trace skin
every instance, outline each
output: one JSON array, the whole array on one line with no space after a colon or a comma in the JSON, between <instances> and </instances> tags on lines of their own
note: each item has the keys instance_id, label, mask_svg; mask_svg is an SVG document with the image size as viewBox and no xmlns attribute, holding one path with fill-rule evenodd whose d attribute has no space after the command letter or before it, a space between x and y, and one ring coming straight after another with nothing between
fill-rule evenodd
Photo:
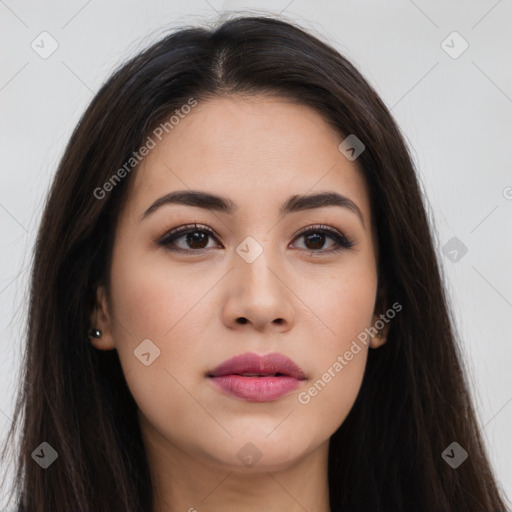
<instances>
[{"instance_id":1,"label":"skin","mask_svg":"<svg viewBox=\"0 0 512 512\"><path fill-rule=\"evenodd\" d=\"M157 512L194 511L329 511L327 472L329 439L347 417L362 384L368 348L367 344L307 405L298 402L298 394L310 388L350 347L357 335L375 323L382 311L375 311L377 291L377 250L366 183L356 161L349 161L337 148L344 138L313 110L278 97L260 96L238 96L200 102L147 156L131 181L127 199L117 223L109 281L98 288L98 306L90 319L104 334L91 342L100 350L117 350L130 391L138 405L140 424L153 482ZM220 392L204 374L225 360L248 351L259 353L279 352L291 358L307 376L300 388L278 400L265 403L248 402ZM195 206L166 204L140 220L143 213L160 197L172 191L189 189L204 191L227 197L239 205L236 215L210 211ZM361 211L364 222L348 208L329 206L279 216L279 207L289 196L334 191L351 199ZM156 243L169 229L193 223L211 228L216 236L192 246L183 235L174 244L197 253L177 253ZM329 252L337 244L328 236L318 244L296 234L301 228L322 224L339 231L355 242L353 248ZM248 235L254 238L264 251L253 263L247 263L235 250ZM161 355L146 367L133 352L147 338L159 348ZM253 466L247 466L236 455L249 442L262 456ZM387 325L381 338L373 338L369 347L377 348L386 341Z\"/></svg>"}]
</instances>

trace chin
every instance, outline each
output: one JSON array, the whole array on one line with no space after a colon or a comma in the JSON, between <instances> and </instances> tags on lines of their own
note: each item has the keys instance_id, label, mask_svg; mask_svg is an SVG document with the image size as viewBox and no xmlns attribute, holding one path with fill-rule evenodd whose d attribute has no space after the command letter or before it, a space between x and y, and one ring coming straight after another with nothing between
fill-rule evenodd
<instances>
[{"instance_id":1,"label":"chin","mask_svg":"<svg viewBox=\"0 0 512 512\"><path fill-rule=\"evenodd\" d=\"M322 443L314 443L312 439L297 438L292 440L287 433L276 434L276 430L268 437L269 430L258 434L235 436L223 443L217 443L211 447L205 447L204 456L208 457L213 464L229 471L244 472L273 472L283 470L291 466L307 456L311 452Z\"/></svg>"}]
</instances>

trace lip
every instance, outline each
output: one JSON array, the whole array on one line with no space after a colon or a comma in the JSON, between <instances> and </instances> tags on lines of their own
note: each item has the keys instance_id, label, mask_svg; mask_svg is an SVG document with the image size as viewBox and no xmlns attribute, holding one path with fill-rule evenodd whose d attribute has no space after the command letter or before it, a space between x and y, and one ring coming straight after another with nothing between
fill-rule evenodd
<instances>
[{"instance_id":1,"label":"lip","mask_svg":"<svg viewBox=\"0 0 512 512\"><path fill-rule=\"evenodd\" d=\"M229 359L207 373L207 377L223 392L250 402L265 402L277 400L299 387L306 378L301 368L285 355L277 353L262 355L255 353L244 353ZM256 374L253 376L242 374Z\"/></svg>"}]
</instances>

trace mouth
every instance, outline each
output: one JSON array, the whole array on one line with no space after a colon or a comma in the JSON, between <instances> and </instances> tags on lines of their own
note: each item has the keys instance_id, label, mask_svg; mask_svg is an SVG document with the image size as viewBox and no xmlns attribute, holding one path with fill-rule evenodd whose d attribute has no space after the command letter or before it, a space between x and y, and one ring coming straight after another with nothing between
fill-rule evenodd
<instances>
[{"instance_id":1,"label":"mouth","mask_svg":"<svg viewBox=\"0 0 512 512\"><path fill-rule=\"evenodd\" d=\"M222 363L211 371L207 372L206 376L215 384L218 389L226 394L251 402L265 402L277 400L283 397L301 385L302 381L306 380L304 373L292 360L282 354L276 353L261 355L254 353L246 353L234 357Z\"/></svg>"}]
</instances>

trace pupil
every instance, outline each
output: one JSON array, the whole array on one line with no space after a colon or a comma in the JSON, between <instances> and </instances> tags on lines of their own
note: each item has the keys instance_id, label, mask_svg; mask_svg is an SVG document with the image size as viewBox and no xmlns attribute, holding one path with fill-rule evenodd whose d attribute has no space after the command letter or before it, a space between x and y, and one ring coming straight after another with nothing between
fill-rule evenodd
<instances>
[{"instance_id":1,"label":"pupil","mask_svg":"<svg viewBox=\"0 0 512 512\"><path fill-rule=\"evenodd\" d=\"M313 247L311 247L310 248L306 241L306 243L310 249L316 249L321 248L324 244L324 239L325 235L321 234L313 234L306 237L307 241L313 239ZM316 240L316 245L315 242L315 238Z\"/></svg>"},{"instance_id":2,"label":"pupil","mask_svg":"<svg viewBox=\"0 0 512 512\"><path fill-rule=\"evenodd\" d=\"M201 244L201 242L204 242L207 238L207 233L195 232L193 233L189 233L187 237L187 241L189 244L195 248L203 248L205 244Z\"/></svg>"}]
</instances>

